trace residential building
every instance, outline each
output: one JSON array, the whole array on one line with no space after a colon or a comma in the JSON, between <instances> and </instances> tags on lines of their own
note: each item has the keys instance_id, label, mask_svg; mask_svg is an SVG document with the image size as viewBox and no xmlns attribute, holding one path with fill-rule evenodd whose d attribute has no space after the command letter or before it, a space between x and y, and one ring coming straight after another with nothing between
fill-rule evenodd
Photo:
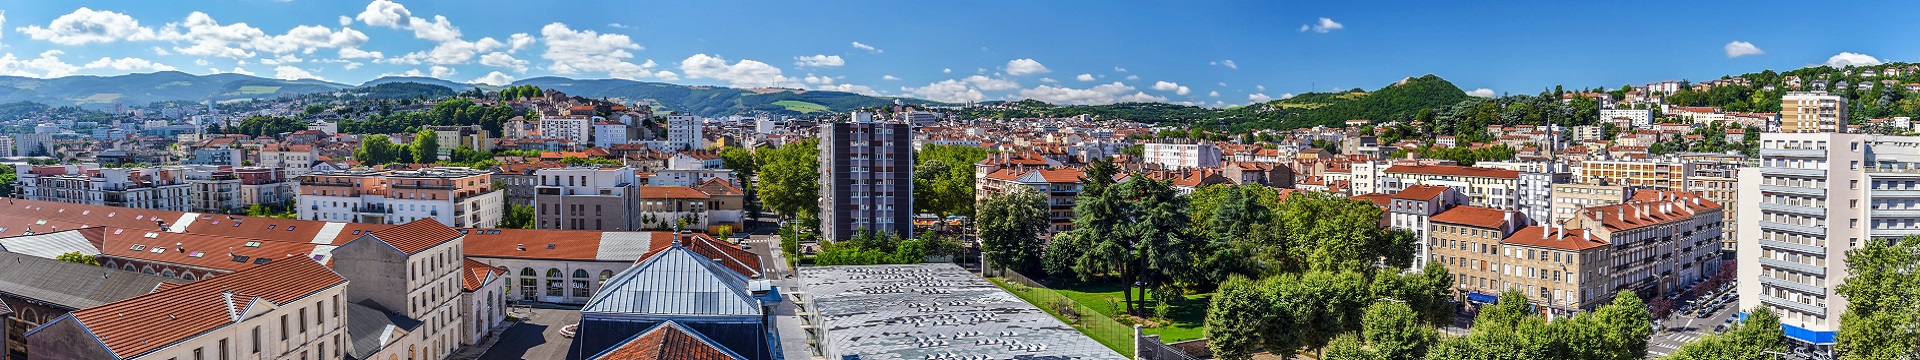
<instances>
[{"instance_id":1,"label":"residential building","mask_svg":"<svg viewBox=\"0 0 1920 360\"><path fill-rule=\"evenodd\" d=\"M462 300L466 268L462 255L465 234L430 219L421 219L383 230L365 233L333 250L332 268L347 280L345 297L348 304L348 320L360 327L370 322L377 324L391 323L397 331L395 335L355 333L351 354L354 359L378 359L400 354L425 359L441 359L456 350L467 338ZM374 344L363 345L365 336L376 337ZM213 280L237 277L238 273ZM338 315L341 310L337 306L332 313Z\"/></svg>"},{"instance_id":2,"label":"residential building","mask_svg":"<svg viewBox=\"0 0 1920 360\"><path fill-rule=\"evenodd\" d=\"M1571 173L1567 172L1563 166L1551 166L1560 164L1546 163L1551 168L1541 172L1529 171L1522 171L1519 175L1517 193L1515 197L1517 203L1516 210L1526 215L1529 225L1552 218L1553 203L1552 201L1554 185L1570 183Z\"/></svg>"},{"instance_id":3,"label":"residential building","mask_svg":"<svg viewBox=\"0 0 1920 360\"><path fill-rule=\"evenodd\" d=\"M705 148L705 138L703 133L704 125L700 117L691 115L674 114L668 116L666 121L668 145L676 150L696 150Z\"/></svg>"},{"instance_id":4,"label":"residential building","mask_svg":"<svg viewBox=\"0 0 1920 360\"><path fill-rule=\"evenodd\" d=\"M595 147L608 148L615 144L624 144L629 143L628 132L628 125L617 121L603 120L596 122L593 126L593 143Z\"/></svg>"},{"instance_id":5,"label":"residential building","mask_svg":"<svg viewBox=\"0 0 1920 360\"><path fill-rule=\"evenodd\" d=\"M1636 188L1626 186L1568 183L1566 184L1553 184L1552 189L1552 213L1549 219L1553 223L1561 223L1573 218L1577 212L1589 207L1612 205L1621 203L1632 197ZM1538 220L1544 222L1548 220Z\"/></svg>"},{"instance_id":6,"label":"residential building","mask_svg":"<svg viewBox=\"0 0 1920 360\"><path fill-rule=\"evenodd\" d=\"M179 284L178 280L59 260L16 252L0 251L0 274L7 274L5 281L0 282L0 339L0 358L27 359L29 355L26 332L53 321L73 311L94 307L150 293L159 286ZM63 235L79 236L76 232Z\"/></svg>"},{"instance_id":7,"label":"residential building","mask_svg":"<svg viewBox=\"0 0 1920 360\"><path fill-rule=\"evenodd\" d=\"M17 156L21 153L15 151L15 143L12 137L6 136L0 136L0 157L10 157Z\"/></svg>"},{"instance_id":8,"label":"residential building","mask_svg":"<svg viewBox=\"0 0 1920 360\"><path fill-rule=\"evenodd\" d=\"M708 211L711 197L705 193L691 187L681 186L640 186L637 191L640 205L636 211L640 228L663 230L677 230L682 226L705 229L711 224L712 218Z\"/></svg>"},{"instance_id":9,"label":"residential building","mask_svg":"<svg viewBox=\"0 0 1920 360\"><path fill-rule=\"evenodd\" d=\"M312 145L286 144L276 144L262 147L259 151L260 160L256 165L268 167L285 169L286 176L295 177L303 175L311 169L313 165L320 157Z\"/></svg>"},{"instance_id":10,"label":"residential building","mask_svg":"<svg viewBox=\"0 0 1920 360\"><path fill-rule=\"evenodd\" d=\"M223 166L197 165L186 171L185 178L190 187L189 192L191 198L189 210L195 212L228 214L236 212L244 206L240 201L239 191L241 180L235 176L231 167Z\"/></svg>"},{"instance_id":11,"label":"residential building","mask_svg":"<svg viewBox=\"0 0 1920 360\"><path fill-rule=\"evenodd\" d=\"M479 152L492 152L492 143L489 139L488 131L479 125L470 125L464 126L450 125L436 126L430 125L423 128L436 132L439 147L437 152L440 157L449 157L453 150L462 147Z\"/></svg>"},{"instance_id":12,"label":"residential building","mask_svg":"<svg viewBox=\"0 0 1920 360\"><path fill-rule=\"evenodd\" d=\"M1747 201L1741 203L1738 254L1740 309L1767 307L1780 316L1788 338L1797 343L1830 350L1849 301L1834 289L1852 274L1845 262L1847 251L1861 247L1870 239L1898 239L1920 233L1920 178L1920 163L1920 137L1850 134L1761 133L1758 166L1739 171L1739 196Z\"/></svg>"},{"instance_id":13,"label":"residential building","mask_svg":"<svg viewBox=\"0 0 1920 360\"><path fill-rule=\"evenodd\" d=\"M871 122L871 114L853 112L854 122L820 124L817 130L820 140L819 165L821 238L828 240L845 240L864 230L883 233L896 233L903 237L912 237L913 199L913 169L914 159L911 130L908 124Z\"/></svg>"},{"instance_id":14,"label":"residential building","mask_svg":"<svg viewBox=\"0 0 1920 360\"><path fill-rule=\"evenodd\" d=\"M73 312L27 333L28 346L36 359L342 359L349 345L343 308L349 283L343 276L312 260L289 257L242 272L181 285L157 287L153 293Z\"/></svg>"},{"instance_id":15,"label":"residential building","mask_svg":"<svg viewBox=\"0 0 1920 360\"><path fill-rule=\"evenodd\" d=\"M461 271L462 291L459 299L460 317L464 322L459 328L464 330L460 343L465 346L477 345L502 328L506 318L505 300L507 285L505 269L493 267L470 258L463 258Z\"/></svg>"},{"instance_id":16,"label":"residential building","mask_svg":"<svg viewBox=\"0 0 1920 360\"><path fill-rule=\"evenodd\" d=\"M575 167L542 169L534 171L539 183L535 188L534 203L536 217L535 226L540 229L594 230L640 230L640 183L630 167L607 167L587 168Z\"/></svg>"},{"instance_id":17,"label":"residential building","mask_svg":"<svg viewBox=\"0 0 1920 360\"><path fill-rule=\"evenodd\" d=\"M1450 187L1467 195L1470 205L1508 210L1516 209L1520 172L1511 170L1450 165L1397 165L1382 170L1376 185L1379 192L1396 193L1409 186L1418 184L1444 186Z\"/></svg>"},{"instance_id":18,"label":"residential building","mask_svg":"<svg viewBox=\"0 0 1920 360\"><path fill-rule=\"evenodd\" d=\"M296 207L299 219L391 224L402 224L418 219L433 219L449 226L460 227L496 227L504 211L503 193L493 189L489 171L455 167L433 167L411 171L398 171L362 169L315 171L300 177Z\"/></svg>"},{"instance_id":19,"label":"residential building","mask_svg":"<svg viewBox=\"0 0 1920 360\"><path fill-rule=\"evenodd\" d=\"M1186 142L1152 142L1144 145L1143 155L1145 163L1155 165L1169 169L1204 168L1219 167L1222 160L1222 155L1220 149L1209 143L1185 141Z\"/></svg>"},{"instance_id":20,"label":"residential building","mask_svg":"<svg viewBox=\"0 0 1920 360\"><path fill-rule=\"evenodd\" d=\"M1515 212L1476 206L1457 206L1435 215L1430 220L1429 260L1441 263L1454 275L1457 283L1454 289L1469 306L1494 303L1503 288L1498 255L1501 241L1518 228L1522 221Z\"/></svg>"},{"instance_id":21,"label":"residential building","mask_svg":"<svg viewBox=\"0 0 1920 360\"><path fill-rule=\"evenodd\" d=\"M594 119L586 116L573 115L567 116L544 117L538 120L538 130L543 138L568 140L576 144L591 144L590 133Z\"/></svg>"},{"instance_id":22,"label":"residential building","mask_svg":"<svg viewBox=\"0 0 1920 360\"><path fill-rule=\"evenodd\" d=\"M294 181L289 181L286 169L274 167L243 167L232 169L232 174L240 180L239 193L239 204L243 207L255 204L276 204L289 203L295 199Z\"/></svg>"},{"instance_id":23,"label":"residential building","mask_svg":"<svg viewBox=\"0 0 1920 360\"><path fill-rule=\"evenodd\" d=\"M976 182L976 200L983 199L1005 192L1026 190L1035 192L1045 198L1044 205L1049 214L1049 234L1070 231L1073 225L1075 199L1082 186L1081 177L1085 175L1079 169L1064 168L1021 171L1013 169L1004 169L994 172Z\"/></svg>"},{"instance_id":24,"label":"residential building","mask_svg":"<svg viewBox=\"0 0 1920 360\"><path fill-rule=\"evenodd\" d=\"M1416 243L1414 260L1411 269L1423 269L1430 256L1430 218L1450 208L1467 202L1466 197L1456 190L1444 186L1412 185L1392 195L1386 212L1390 229L1410 231L1413 235Z\"/></svg>"},{"instance_id":25,"label":"residential building","mask_svg":"<svg viewBox=\"0 0 1920 360\"><path fill-rule=\"evenodd\" d=\"M1780 133L1823 133L1846 132L1848 124L1848 100L1843 97L1822 92L1791 92L1783 96L1780 117Z\"/></svg>"},{"instance_id":26,"label":"residential building","mask_svg":"<svg viewBox=\"0 0 1920 360\"><path fill-rule=\"evenodd\" d=\"M1737 207L1739 198L1733 190L1737 188L1735 173L1745 161L1743 157L1712 154L1682 154L1673 156L1636 160L1590 160L1580 164L1578 180L1590 184L1604 184L1662 190L1689 191L1727 207ZM1738 227L1733 224L1739 211L1729 210L1722 213L1728 217L1725 239L1733 239Z\"/></svg>"},{"instance_id":27,"label":"residential building","mask_svg":"<svg viewBox=\"0 0 1920 360\"><path fill-rule=\"evenodd\" d=\"M1621 125L1622 129L1643 129L1651 127L1653 115L1652 114L1653 110L1647 109L1599 109L1599 119L1604 122L1611 121Z\"/></svg>"},{"instance_id":28,"label":"residential building","mask_svg":"<svg viewBox=\"0 0 1920 360\"><path fill-rule=\"evenodd\" d=\"M175 211L186 211L191 205L190 187L185 178L186 169L181 167L115 168L100 168L91 164L48 166L16 164L17 185L20 196L25 199L95 205Z\"/></svg>"},{"instance_id":29,"label":"residential building","mask_svg":"<svg viewBox=\"0 0 1920 360\"><path fill-rule=\"evenodd\" d=\"M1609 270L1598 275L1609 277L1600 294L1582 294L1582 301L1591 301L1621 290L1632 290L1644 298L1652 298L1708 278L1719 271L1720 251L1725 220L1722 205L1695 194L1682 191L1648 190L1636 192L1626 203L1586 208L1562 226L1571 229L1579 229L1608 244Z\"/></svg>"}]
</instances>

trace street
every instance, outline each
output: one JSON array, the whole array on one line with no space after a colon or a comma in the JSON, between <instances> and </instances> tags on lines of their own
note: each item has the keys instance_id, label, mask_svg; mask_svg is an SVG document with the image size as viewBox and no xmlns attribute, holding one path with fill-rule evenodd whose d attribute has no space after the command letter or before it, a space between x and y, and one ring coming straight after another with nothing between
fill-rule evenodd
<instances>
[{"instance_id":1,"label":"street","mask_svg":"<svg viewBox=\"0 0 1920 360\"><path fill-rule=\"evenodd\" d=\"M1725 324L1726 319L1736 316L1738 311L1737 306L1727 306L1705 318L1699 318L1695 316L1677 311L1665 318L1657 320L1659 324L1666 326L1666 330L1655 334L1649 339L1648 346L1649 358L1662 357L1676 352L1678 348L1686 344L1712 334L1717 325Z\"/></svg>"}]
</instances>

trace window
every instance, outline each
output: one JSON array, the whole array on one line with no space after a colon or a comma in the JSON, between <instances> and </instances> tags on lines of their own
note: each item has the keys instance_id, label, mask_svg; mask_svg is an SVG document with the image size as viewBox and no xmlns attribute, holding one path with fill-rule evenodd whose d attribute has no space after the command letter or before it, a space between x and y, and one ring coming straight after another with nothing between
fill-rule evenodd
<instances>
[{"instance_id":1,"label":"window","mask_svg":"<svg viewBox=\"0 0 1920 360\"><path fill-rule=\"evenodd\" d=\"M307 309L303 308L299 310L298 314L299 322L298 327L300 332L307 332L307 325L306 321L308 317L307 316Z\"/></svg>"},{"instance_id":2,"label":"window","mask_svg":"<svg viewBox=\"0 0 1920 360\"><path fill-rule=\"evenodd\" d=\"M289 335L288 334L290 329L287 315L282 315L279 320L280 320L280 325L281 335L280 340L285 341L289 339Z\"/></svg>"},{"instance_id":3,"label":"window","mask_svg":"<svg viewBox=\"0 0 1920 360\"><path fill-rule=\"evenodd\" d=\"M204 348L195 348L192 353L192 358L195 360L205 360L204 353Z\"/></svg>"},{"instance_id":4,"label":"window","mask_svg":"<svg viewBox=\"0 0 1920 360\"><path fill-rule=\"evenodd\" d=\"M261 330L259 326L255 326L252 330L251 336L252 342L252 351L250 352L257 354L261 352Z\"/></svg>"},{"instance_id":5,"label":"window","mask_svg":"<svg viewBox=\"0 0 1920 360\"><path fill-rule=\"evenodd\" d=\"M218 360L229 360L229 339L222 339L218 343L219 347Z\"/></svg>"}]
</instances>

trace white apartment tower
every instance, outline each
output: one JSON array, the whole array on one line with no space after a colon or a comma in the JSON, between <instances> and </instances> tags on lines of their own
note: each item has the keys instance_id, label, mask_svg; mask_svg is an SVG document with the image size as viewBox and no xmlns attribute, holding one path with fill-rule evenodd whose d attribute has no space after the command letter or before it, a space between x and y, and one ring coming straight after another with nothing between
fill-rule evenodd
<instances>
[{"instance_id":1,"label":"white apartment tower","mask_svg":"<svg viewBox=\"0 0 1920 360\"><path fill-rule=\"evenodd\" d=\"M1920 137L1832 133L1762 133L1759 166L1738 171L1739 202L1738 288L1742 310L1765 306L1779 315L1790 340L1830 350L1848 302L1834 291L1849 276L1845 253L1872 238L1897 238L1920 234Z\"/></svg>"},{"instance_id":2,"label":"white apartment tower","mask_svg":"<svg viewBox=\"0 0 1920 360\"><path fill-rule=\"evenodd\" d=\"M702 120L697 116L676 114L667 116L668 141L671 147L681 150L703 149L705 147Z\"/></svg>"},{"instance_id":3,"label":"white apartment tower","mask_svg":"<svg viewBox=\"0 0 1920 360\"><path fill-rule=\"evenodd\" d=\"M1781 132L1790 133L1827 133L1847 131L1847 98L1820 92L1792 92L1783 96L1780 116Z\"/></svg>"}]
</instances>

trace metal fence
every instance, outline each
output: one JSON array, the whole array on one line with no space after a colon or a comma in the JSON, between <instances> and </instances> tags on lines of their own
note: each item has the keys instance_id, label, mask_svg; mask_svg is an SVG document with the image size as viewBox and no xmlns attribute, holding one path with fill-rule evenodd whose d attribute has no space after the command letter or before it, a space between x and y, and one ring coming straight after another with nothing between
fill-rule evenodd
<instances>
[{"instance_id":1,"label":"metal fence","mask_svg":"<svg viewBox=\"0 0 1920 360\"><path fill-rule=\"evenodd\" d=\"M998 276L1009 291L1041 308L1097 341L1128 357L1133 357L1136 339L1133 327L1122 324L1081 303L1077 302L1042 284L1013 271L996 271L992 274Z\"/></svg>"}]
</instances>

